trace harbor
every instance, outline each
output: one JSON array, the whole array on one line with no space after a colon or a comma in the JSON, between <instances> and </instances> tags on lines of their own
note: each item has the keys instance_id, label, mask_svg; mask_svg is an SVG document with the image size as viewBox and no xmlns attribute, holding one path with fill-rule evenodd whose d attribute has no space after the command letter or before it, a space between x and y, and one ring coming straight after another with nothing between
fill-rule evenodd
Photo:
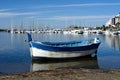
<instances>
[{"instance_id":1,"label":"harbor","mask_svg":"<svg viewBox=\"0 0 120 80\"><path fill-rule=\"evenodd\" d=\"M34 80L41 77L41 80L44 79L48 79L48 73L52 76L51 80L54 79L70 79L81 79L81 77L76 77L79 76L83 76L83 80L85 79L88 80L86 77L89 77L90 73L94 73L90 76L96 75L97 76L91 78L91 80L94 79L101 79L98 77L103 77L103 79L112 79L115 77L109 77L109 78L100 74L101 73L108 76L116 76L117 79L119 79L118 74L120 74L119 72L120 66L119 62L120 52L120 31L119 27L120 25L116 24L112 25L113 22L115 23L117 22L112 21L111 20L111 24L109 21L109 27L108 25L104 25L100 27L91 27L73 26L69 26L64 28L60 28L52 29L53 28L45 29L47 28L39 29L34 29L35 27L32 29L18 29L14 28L10 29L0 29L0 53L1 51L0 58L1 63L0 68L0 79L15 79L13 80L20 79L29 79L27 80L34 78ZM29 42L31 42L31 40L35 41L38 43L44 42L49 42L48 46L52 45L53 47L57 47L56 46L60 48L65 47L73 47L70 49L68 49L68 51L72 50L73 48L74 47L81 47L81 44L83 40L83 42L89 40L94 43L84 43L84 45L82 44L84 46L88 45L95 44L97 43L95 39L99 38L98 42L99 43L100 42L99 48L92 52L89 51L84 53L97 53L89 56L77 57L74 58L73 54L73 50L72 52L72 56L68 55L63 56L64 51L60 53L64 59L50 59L34 58L33 53L37 55L39 51L37 51L37 53L32 52L29 48ZM27 33L28 33L32 36L32 40L27 37ZM62 75L64 73L66 78L57 78ZM48 57L53 57L53 52L52 54L51 52ZM79 73L85 72L84 73L85 77L84 76ZM68 59L65 57L70 57L68 56L73 57ZM54 55L58 55L56 51ZM55 76L54 75L58 73L58 74L59 75ZM78 46L76 46L72 46L73 44ZM48 55L44 55L45 58ZM55 57L61 57L59 56L54 56ZM117 75L110 75L113 74L117 74ZM77 50L77 48L73 49L75 50ZM80 45L77 44L80 43ZM30 45L33 46L33 45L34 44ZM51 49L51 50L55 51L52 49ZM41 56L42 55L38 56L41 57ZM72 75L71 77L69 76Z\"/></svg>"},{"instance_id":2,"label":"harbor","mask_svg":"<svg viewBox=\"0 0 120 80\"><path fill-rule=\"evenodd\" d=\"M102 34L98 35L96 34L82 35L78 35L60 34L49 34L45 33L41 34L32 34L34 38L34 40L45 41L63 41L76 40L80 40L87 39L91 37L99 37L102 42L100 45L99 49L98 47L97 57L95 58L91 58L89 57L65 60L56 60L52 61L48 60L32 60L31 56L30 55L29 47L27 42L24 42L25 39L27 39L27 35L25 34L13 34L5 32L0 32L0 36L5 36L1 38L0 37L0 41L3 43L0 43L0 53L1 51L0 58L1 63L0 68L0 79L5 79L3 80L11 79L16 80L23 79L24 80L28 79L28 80L32 79L37 80L39 77L41 80L44 79L48 79L48 76L52 76L50 78L51 80L54 79L81 79L81 76L83 80L85 79L89 79L90 76L97 75L93 77L90 79L99 79L102 77L103 79L107 79L112 80L115 76L115 78L119 79L118 75L120 74L119 72L120 64L119 66L120 54L120 41L119 43L120 36L110 36ZM62 76L63 76L64 73L64 77L59 77ZM102 76L105 75L107 76ZM110 76L112 77L107 77Z\"/></svg>"},{"instance_id":3,"label":"harbor","mask_svg":"<svg viewBox=\"0 0 120 80\"><path fill-rule=\"evenodd\" d=\"M45 34L43 33L47 34L45 33L50 34L64 34L77 35L81 34L86 35L92 34L96 34L100 35L98 34L111 35L119 35L120 33L119 29L114 29L110 30L111 28L106 30L102 30L102 27L90 28L88 27L87 29L87 27L82 29L78 27L77 28L77 29L73 27L71 28L73 29L67 28L69 29L51 29L45 30L47 29L43 30L45 29L41 30L37 29L38 30L16 30L16 29L12 31L12 30L3 29L3 31L1 28L1 32L7 32L13 34L24 34L28 33L37 34Z\"/></svg>"},{"instance_id":4,"label":"harbor","mask_svg":"<svg viewBox=\"0 0 120 80\"><path fill-rule=\"evenodd\" d=\"M119 65L120 57L120 8L119 10L120 5L120 1L114 0L104 0L102 1L98 0L94 1L86 0L28 0L1 0L0 3L0 80L58 80L114 80L120 80L120 63Z\"/></svg>"}]
</instances>

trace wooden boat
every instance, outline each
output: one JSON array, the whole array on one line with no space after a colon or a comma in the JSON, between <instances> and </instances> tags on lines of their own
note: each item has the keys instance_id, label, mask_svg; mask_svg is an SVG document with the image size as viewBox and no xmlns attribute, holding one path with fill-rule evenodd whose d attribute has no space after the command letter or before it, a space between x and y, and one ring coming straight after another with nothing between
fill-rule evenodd
<instances>
[{"instance_id":1,"label":"wooden boat","mask_svg":"<svg viewBox=\"0 0 120 80\"><path fill-rule=\"evenodd\" d=\"M42 58L72 58L77 57L90 55L96 52L98 48L98 47L100 44L100 40L97 38L89 40L78 41L62 42L44 42L32 41L32 39L31 34L27 33L28 37L28 41L29 43L31 56L37 58L41 57Z\"/></svg>"}]
</instances>

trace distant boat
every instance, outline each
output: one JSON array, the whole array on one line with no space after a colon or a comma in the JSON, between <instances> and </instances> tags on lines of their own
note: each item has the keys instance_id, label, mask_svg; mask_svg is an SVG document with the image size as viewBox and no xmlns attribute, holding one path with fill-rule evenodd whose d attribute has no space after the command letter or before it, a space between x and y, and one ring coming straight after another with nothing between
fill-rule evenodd
<instances>
[{"instance_id":1,"label":"distant boat","mask_svg":"<svg viewBox=\"0 0 120 80\"><path fill-rule=\"evenodd\" d=\"M28 40L30 48L31 56L37 58L41 57L42 58L72 58L77 57L90 55L96 52L100 44L100 40L97 38L88 40L78 41L62 42L44 42L32 41L32 39L31 34L27 33L28 37Z\"/></svg>"},{"instance_id":2,"label":"distant boat","mask_svg":"<svg viewBox=\"0 0 120 80\"><path fill-rule=\"evenodd\" d=\"M102 34L102 31L98 30L97 29L96 34Z\"/></svg>"},{"instance_id":3,"label":"distant boat","mask_svg":"<svg viewBox=\"0 0 120 80\"><path fill-rule=\"evenodd\" d=\"M110 35L116 35L120 34L116 31L114 31L110 33L112 34Z\"/></svg>"},{"instance_id":4,"label":"distant boat","mask_svg":"<svg viewBox=\"0 0 120 80\"><path fill-rule=\"evenodd\" d=\"M111 34L110 30L106 30L105 33L105 35L111 35Z\"/></svg>"}]
</instances>

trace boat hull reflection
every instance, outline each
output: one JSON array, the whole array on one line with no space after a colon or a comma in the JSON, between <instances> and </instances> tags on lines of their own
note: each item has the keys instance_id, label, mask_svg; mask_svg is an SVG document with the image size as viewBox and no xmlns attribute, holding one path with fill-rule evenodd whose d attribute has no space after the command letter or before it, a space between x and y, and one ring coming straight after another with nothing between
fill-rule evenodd
<instances>
[{"instance_id":1,"label":"boat hull reflection","mask_svg":"<svg viewBox=\"0 0 120 80\"><path fill-rule=\"evenodd\" d=\"M31 68L31 71L36 71L45 70L49 70L64 69L78 69L82 68L91 69L98 69L99 67L98 68L97 58L83 58L81 59L64 60L55 60L49 61L51 60L47 61L49 60L33 60Z\"/></svg>"}]
</instances>

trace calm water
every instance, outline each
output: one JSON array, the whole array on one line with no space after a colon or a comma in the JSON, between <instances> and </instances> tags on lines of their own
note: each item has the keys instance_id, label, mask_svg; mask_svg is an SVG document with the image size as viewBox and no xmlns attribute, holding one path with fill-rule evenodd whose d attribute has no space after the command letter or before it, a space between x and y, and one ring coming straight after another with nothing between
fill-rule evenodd
<instances>
[{"instance_id":1,"label":"calm water","mask_svg":"<svg viewBox=\"0 0 120 80\"><path fill-rule=\"evenodd\" d=\"M27 38L26 34L15 34L5 33L1 32L0 35L0 73L1 75L8 74L17 74L27 72L42 70L60 69L69 68L87 68L94 69L92 68L103 69L120 69L120 36L114 36L96 35L97 34L89 35L72 35L54 34L32 34L34 40L45 41L73 41L77 40L90 39L96 37L100 38L100 39L102 42L99 47L98 51L97 58L92 58L88 59L88 58L79 59L60 61L45 61L41 60L33 61L30 56L29 47L27 42L24 42Z\"/></svg>"}]
</instances>

